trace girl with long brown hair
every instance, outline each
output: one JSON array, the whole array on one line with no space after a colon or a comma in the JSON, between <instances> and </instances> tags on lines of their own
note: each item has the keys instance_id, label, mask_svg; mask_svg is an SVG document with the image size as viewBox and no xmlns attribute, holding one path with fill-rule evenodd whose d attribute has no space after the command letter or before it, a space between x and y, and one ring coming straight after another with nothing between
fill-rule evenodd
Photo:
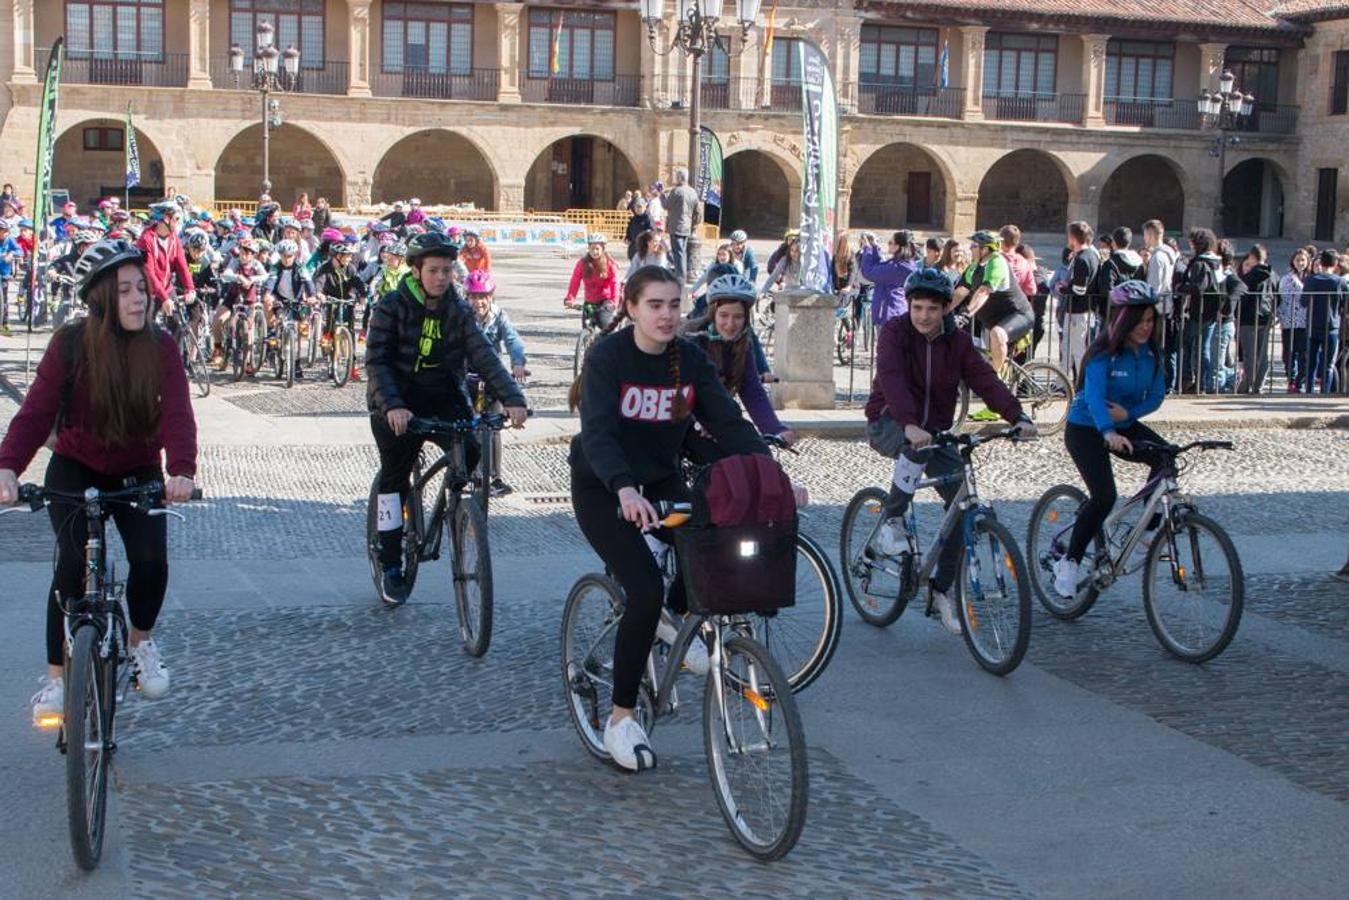
<instances>
[{"instance_id":1,"label":"girl with long brown hair","mask_svg":"<svg viewBox=\"0 0 1349 900\"><path fill-rule=\"evenodd\" d=\"M707 356L690 342L677 336L683 283L670 269L649 265L632 272L625 286L624 304L602 338L593 343L572 394L573 407L579 399L581 431L572 441L569 457L572 503L581 531L623 588L627 604L617 631L614 658L612 711L604 731L603 745L619 766L634 771L654 767L656 759L643 728L632 716L645 663L656 637L673 640L678 625L662 621L664 594L662 574L644 536L659 520L652 501L688 499L679 464L679 453L695 417L728 453L767 453L767 449L727 393ZM696 641L685 660L691 670L708 671L706 648Z\"/></svg>"},{"instance_id":2,"label":"girl with long brown hair","mask_svg":"<svg viewBox=\"0 0 1349 900\"><path fill-rule=\"evenodd\" d=\"M607 325L612 319L619 305L618 266L607 252L607 239L603 234L595 233L587 237L587 253L579 260L574 268L564 301L564 306L571 308L575 306L578 293L584 288L584 303L596 306L598 319L602 325Z\"/></svg>"},{"instance_id":3,"label":"girl with long brown hair","mask_svg":"<svg viewBox=\"0 0 1349 900\"><path fill-rule=\"evenodd\" d=\"M48 488L68 492L120 489L134 483L165 482L165 500L176 503L191 498L196 467L196 431L184 368L174 340L153 325L142 253L128 242L119 240L96 243L77 262L78 291L90 311L87 319L65 327L54 336L39 365L35 379L0 448L0 506L17 500L18 479L55 427L56 443L44 482ZM121 506L112 515L127 551L129 566L126 595L130 620L131 665L142 693L154 700L168 692L169 676L151 634L165 594L168 572L165 520ZM48 508L57 539L57 566L48 597L46 638L48 673L43 687L33 699L34 720L62 715L64 622L56 596L73 597L83 592L86 523L81 506L53 501ZM169 477L165 480L161 452L166 458Z\"/></svg>"}]
</instances>

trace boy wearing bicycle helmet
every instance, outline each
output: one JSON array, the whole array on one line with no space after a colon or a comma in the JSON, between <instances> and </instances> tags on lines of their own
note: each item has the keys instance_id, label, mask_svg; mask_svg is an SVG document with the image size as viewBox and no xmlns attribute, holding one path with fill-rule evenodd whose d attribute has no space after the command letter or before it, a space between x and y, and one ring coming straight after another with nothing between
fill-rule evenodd
<instances>
[{"instance_id":1,"label":"boy wearing bicycle helmet","mask_svg":"<svg viewBox=\"0 0 1349 900\"><path fill-rule=\"evenodd\" d=\"M166 501L188 501L195 486L197 435L184 367L175 341L154 325L143 254L128 241L107 239L90 246L77 265L77 293L88 307L89 316L57 331L43 356L33 383L0 446L0 505L14 504L18 495L18 479L55 428L56 442L45 476L46 488L75 494L92 487L105 491L164 480ZM153 700L169 691L169 676L151 634L162 606L168 579L167 533L164 520L121 505L110 510L128 554L126 598L129 615L132 671L143 694ZM63 715L64 616L56 598L78 598L84 591L87 522L81 504L53 501L47 506L57 538L56 565L47 602L46 644L47 678L32 702L35 724ZM169 478L165 478L161 454L166 458Z\"/></svg>"},{"instance_id":2,"label":"boy wearing bicycle helmet","mask_svg":"<svg viewBox=\"0 0 1349 900\"><path fill-rule=\"evenodd\" d=\"M1111 320L1109 328L1087 349L1065 432L1065 445L1087 487L1089 498L1079 511L1066 556L1054 565L1054 590L1069 599L1077 595L1080 564L1088 544L1094 539L1118 498L1109 455L1150 466L1149 478L1155 477L1167 462L1161 454L1135 446L1135 442L1166 443L1159 435L1138 420L1160 408L1165 395L1165 373L1160 351L1160 331L1156 316L1157 294L1145 281L1124 281L1110 291ZM1135 553L1145 559L1158 521L1154 521L1136 547Z\"/></svg>"},{"instance_id":3,"label":"boy wearing bicycle helmet","mask_svg":"<svg viewBox=\"0 0 1349 900\"><path fill-rule=\"evenodd\" d=\"M969 333L955 327L954 318L944 312L953 300L950 280L938 269L923 267L911 275L903 287L909 311L886 322L877 340L877 372L865 410L869 443L880 454L895 460L892 480L884 506L887 520L866 552L881 556L896 556L909 547L903 517L924 474L934 478L957 473L963 470L962 458L953 447L931 447L934 435L951 429L961 380L989 406L1027 438L1035 436L1035 426L1022 410L1021 405L974 346ZM954 635L962 630L950 591L963 545L954 539L943 546L931 586L943 626ZM960 489L958 484L939 485L938 491L948 507Z\"/></svg>"},{"instance_id":4,"label":"boy wearing bicycle helmet","mask_svg":"<svg viewBox=\"0 0 1349 900\"><path fill-rule=\"evenodd\" d=\"M365 286L361 281L354 260L357 241L354 236L345 236L341 241L332 243L329 258L319 266L314 275L316 293L320 301L327 297L353 301L353 305L341 308L341 322L354 332L354 304L364 296ZM351 381L361 381L353 352L349 377Z\"/></svg>"},{"instance_id":5,"label":"boy wearing bicycle helmet","mask_svg":"<svg viewBox=\"0 0 1349 900\"><path fill-rule=\"evenodd\" d=\"M488 270L476 270L469 273L464 285L468 301L474 312L476 322L494 352L499 356L504 350L510 357L512 376L519 385L525 383L527 376L525 349L522 341L507 313L494 303L495 279ZM502 477L502 445L501 432L497 430L490 433L493 444L493 470L491 474L491 496L498 497L512 493L513 489ZM469 386L476 407L482 388L480 378L470 376ZM501 404L494 396L486 406L486 412L497 414L501 413Z\"/></svg>"},{"instance_id":6,"label":"boy wearing bicycle helmet","mask_svg":"<svg viewBox=\"0 0 1349 900\"><path fill-rule=\"evenodd\" d=\"M408 243L409 272L379 302L371 317L366 353L367 403L380 460L377 524L380 539L379 560L383 570L381 592L384 602L393 606L405 602L409 594L402 568L402 493L408 489L408 480L424 439L408 433L408 424L414 416L461 420L473 417L464 381L469 369L481 376L494 396L502 402L513 427L522 427L526 418L525 398L478 327L474 315L453 279L459 248L440 232L428 232L414 236ZM479 451L475 439L464 436L468 470L476 467Z\"/></svg>"}]
</instances>

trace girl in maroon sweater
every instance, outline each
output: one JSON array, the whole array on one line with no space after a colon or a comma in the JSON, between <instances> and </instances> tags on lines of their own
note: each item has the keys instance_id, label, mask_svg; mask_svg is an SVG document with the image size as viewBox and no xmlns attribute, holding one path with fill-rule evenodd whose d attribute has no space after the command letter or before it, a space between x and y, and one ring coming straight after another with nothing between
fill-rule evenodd
<instances>
[{"instance_id":1,"label":"girl in maroon sweater","mask_svg":"<svg viewBox=\"0 0 1349 900\"><path fill-rule=\"evenodd\" d=\"M95 243L78 261L79 293L90 311L87 319L59 330L47 348L27 396L0 446L0 506L17 500L18 480L55 426L56 442L45 480L47 488L73 493L91 487L112 491L134 483L165 480L165 497L170 503L188 500L195 486L196 431L183 364L173 340L151 323L143 253L126 241L117 240ZM165 521L121 505L112 514L130 560L127 582L132 666L142 692L151 700L165 695L170 678L150 635L165 595L168 571ZM55 597L82 594L86 524L81 506L53 501L48 508L57 539L57 562L48 600L46 636L48 671L44 686L33 699L34 720L62 715L63 618ZM161 463L161 450L167 456L167 481Z\"/></svg>"}]
</instances>

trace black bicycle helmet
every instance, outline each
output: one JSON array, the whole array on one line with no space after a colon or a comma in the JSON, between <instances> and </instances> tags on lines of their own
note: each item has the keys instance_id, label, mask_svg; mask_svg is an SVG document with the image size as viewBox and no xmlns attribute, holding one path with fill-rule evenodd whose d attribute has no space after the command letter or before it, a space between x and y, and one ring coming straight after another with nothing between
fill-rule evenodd
<instances>
[{"instance_id":1,"label":"black bicycle helmet","mask_svg":"<svg viewBox=\"0 0 1349 900\"><path fill-rule=\"evenodd\" d=\"M125 263L144 263L144 254L130 242L122 239L102 240L89 247L80 257L76 263L74 273L77 280L77 292L81 300L87 301L89 291L95 282L105 273L114 270Z\"/></svg>"},{"instance_id":2,"label":"black bicycle helmet","mask_svg":"<svg viewBox=\"0 0 1349 900\"><path fill-rule=\"evenodd\" d=\"M430 256L446 257L452 260L457 259L459 252L459 245L444 234L436 231L429 231L414 236L407 243L406 259L411 264Z\"/></svg>"},{"instance_id":3,"label":"black bicycle helmet","mask_svg":"<svg viewBox=\"0 0 1349 900\"><path fill-rule=\"evenodd\" d=\"M1137 306L1156 306L1159 299L1154 289L1144 281L1135 279L1122 282L1110 290L1109 297L1110 305L1114 307Z\"/></svg>"},{"instance_id":4,"label":"black bicycle helmet","mask_svg":"<svg viewBox=\"0 0 1349 900\"><path fill-rule=\"evenodd\" d=\"M925 267L915 271L906 281L904 289L907 298L920 297L940 300L944 304L950 302L953 296L953 287L949 278L941 270L931 267Z\"/></svg>"}]
</instances>

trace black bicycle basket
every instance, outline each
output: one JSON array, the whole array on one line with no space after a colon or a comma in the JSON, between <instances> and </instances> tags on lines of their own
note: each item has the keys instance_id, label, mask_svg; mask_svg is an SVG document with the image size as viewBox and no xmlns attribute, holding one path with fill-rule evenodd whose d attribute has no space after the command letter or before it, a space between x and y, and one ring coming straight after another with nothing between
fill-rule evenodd
<instances>
[{"instance_id":1,"label":"black bicycle basket","mask_svg":"<svg viewBox=\"0 0 1349 900\"><path fill-rule=\"evenodd\" d=\"M765 613L795 605L797 519L789 523L753 523L723 526L685 526L674 531L675 543L690 612L700 615L719 615Z\"/></svg>"}]
</instances>

